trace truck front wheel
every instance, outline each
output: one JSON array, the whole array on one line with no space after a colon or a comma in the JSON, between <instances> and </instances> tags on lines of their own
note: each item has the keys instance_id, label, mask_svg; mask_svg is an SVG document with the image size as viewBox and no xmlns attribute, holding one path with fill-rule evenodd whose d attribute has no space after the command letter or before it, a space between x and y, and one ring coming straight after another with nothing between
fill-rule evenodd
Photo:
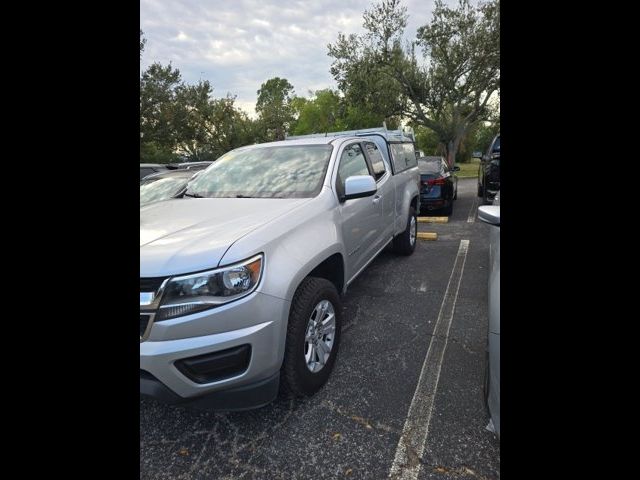
<instances>
[{"instance_id":1,"label":"truck front wheel","mask_svg":"<svg viewBox=\"0 0 640 480\"><path fill-rule=\"evenodd\" d=\"M403 255L410 255L415 251L417 240L417 221L415 209L412 207L409 208L409 217L405 231L393 239L393 248L396 253Z\"/></svg>"},{"instance_id":2,"label":"truck front wheel","mask_svg":"<svg viewBox=\"0 0 640 480\"><path fill-rule=\"evenodd\" d=\"M286 344L281 376L283 393L298 396L310 396L319 390L327 381L335 363L338 351L342 321L342 306L338 292L334 284L324 278L307 277L299 286L293 298L288 322Z\"/></svg>"}]
</instances>

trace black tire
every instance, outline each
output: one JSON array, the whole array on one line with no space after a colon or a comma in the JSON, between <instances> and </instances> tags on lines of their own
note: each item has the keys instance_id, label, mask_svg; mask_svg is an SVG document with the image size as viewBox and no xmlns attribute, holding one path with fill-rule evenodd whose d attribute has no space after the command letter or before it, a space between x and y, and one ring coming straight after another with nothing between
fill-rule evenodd
<instances>
[{"instance_id":1,"label":"black tire","mask_svg":"<svg viewBox=\"0 0 640 480\"><path fill-rule=\"evenodd\" d=\"M407 256L412 254L415 250L417 242L417 221L415 209L411 206L409 209L409 215L406 228L402 233L393 239L393 249L395 253ZM415 219L414 227L416 236L414 238L413 244L411 241L411 218Z\"/></svg>"},{"instance_id":2,"label":"black tire","mask_svg":"<svg viewBox=\"0 0 640 480\"><path fill-rule=\"evenodd\" d=\"M453 197L453 200L457 200L457 189L456 187L455 193Z\"/></svg>"},{"instance_id":3,"label":"black tire","mask_svg":"<svg viewBox=\"0 0 640 480\"><path fill-rule=\"evenodd\" d=\"M483 189L482 202L482 204L486 205L490 203L492 201L488 198L488 194L486 189L487 188Z\"/></svg>"},{"instance_id":4,"label":"black tire","mask_svg":"<svg viewBox=\"0 0 640 480\"><path fill-rule=\"evenodd\" d=\"M452 200L449 206L446 207L441 210L443 216L450 216L452 215L453 207L453 200Z\"/></svg>"},{"instance_id":5,"label":"black tire","mask_svg":"<svg viewBox=\"0 0 640 480\"><path fill-rule=\"evenodd\" d=\"M312 277L306 277L298 288L293 298L288 321L286 343L283 363L281 371L281 394L303 397L313 395L327 382L335 363L339 347L343 315L341 301L335 285L324 278ZM328 360L318 372L312 373L307 366L305 358L305 336L309 320L316 305L323 300L329 300L334 307L335 319L335 336Z\"/></svg>"},{"instance_id":6,"label":"black tire","mask_svg":"<svg viewBox=\"0 0 640 480\"><path fill-rule=\"evenodd\" d=\"M484 194L483 187L480 183L479 181L478 183L477 196L479 197L483 197Z\"/></svg>"}]
</instances>

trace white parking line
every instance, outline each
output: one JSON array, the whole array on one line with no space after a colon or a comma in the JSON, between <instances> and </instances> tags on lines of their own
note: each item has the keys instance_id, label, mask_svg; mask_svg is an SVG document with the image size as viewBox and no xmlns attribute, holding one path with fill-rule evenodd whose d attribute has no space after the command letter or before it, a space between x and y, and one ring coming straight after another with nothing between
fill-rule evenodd
<instances>
[{"instance_id":1,"label":"white parking line","mask_svg":"<svg viewBox=\"0 0 640 480\"><path fill-rule=\"evenodd\" d=\"M468 216L467 223L474 223L476 217L477 209L477 197L475 197L472 203L472 205Z\"/></svg>"},{"instance_id":2,"label":"white parking line","mask_svg":"<svg viewBox=\"0 0 640 480\"><path fill-rule=\"evenodd\" d=\"M422 465L421 460L427 440L433 405L437 389L445 351L447 346L449 332L452 321L469 245L469 240L461 240L459 248L435 326L432 338L424 361L418 382L395 454L394 460L389 473L389 478L395 480L417 480Z\"/></svg>"}]
</instances>

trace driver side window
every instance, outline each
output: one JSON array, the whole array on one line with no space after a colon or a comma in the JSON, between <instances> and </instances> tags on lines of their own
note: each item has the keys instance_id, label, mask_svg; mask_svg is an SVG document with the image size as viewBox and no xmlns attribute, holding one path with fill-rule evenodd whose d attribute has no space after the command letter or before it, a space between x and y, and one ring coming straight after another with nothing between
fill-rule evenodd
<instances>
[{"instance_id":1,"label":"driver side window","mask_svg":"<svg viewBox=\"0 0 640 480\"><path fill-rule=\"evenodd\" d=\"M344 150L341 156L337 177L337 191L339 196L344 195L345 182L346 178L356 175L370 175L366 160L360 146L358 143L347 146Z\"/></svg>"}]
</instances>

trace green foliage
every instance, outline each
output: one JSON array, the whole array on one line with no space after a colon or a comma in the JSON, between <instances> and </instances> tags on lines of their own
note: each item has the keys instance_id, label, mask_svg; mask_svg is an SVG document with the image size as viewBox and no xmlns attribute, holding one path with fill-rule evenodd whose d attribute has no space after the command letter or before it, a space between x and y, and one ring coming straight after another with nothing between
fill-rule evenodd
<instances>
[{"instance_id":1,"label":"green foliage","mask_svg":"<svg viewBox=\"0 0 640 480\"><path fill-rule=\"evenodd\" d=\"M156 63L150 66L141 76L140 87L140 163L166 163L181 160L193 161L214 160L231 149L252 143L259 135L258 128L245 114L235 106L235 97L230 96L220 99L212 98L213 89L208 81L202 81L195 85L187 85L181 79L180 72L170 65L164 66Z\"/></svg>"},{"instance_id":2,"label":"green foliage","mask_svg":"<svg viewBox=\"0 0 640 480\"><path fill-rule=\"evenodd\" d=\"M479 166L480 163L478 159L470 159L469 161L463 162L459 164L460 169L456 174L459 179L464 178L477 178L478 174Z\"/></svg>"},{"instance_id":3,"label":"green foliage","mask_svg":"<svg viewBox=\"0 0 640 480\"><path fill-rule=\"evenodd\" d=\"M468 152L470 156L475 151L485 152L494 137L499 133L500 129L499 121L495 122L482 122L473 133L475 134L470 137Z\"/></svg>"},{"instance_id":4,"label":"green foliage","mask_svg":"<svg viewBox=\"0 0 640 480\"><path fill-rule=\"evenodd\" d=\"M390 117L386 118L375 110L359 103L349 104L347 99L341 96L339 92L331 89L313 91L310 98L296 97L292 99L292 105L296 119L291 125L290 131L291 135L298 135L378 127L382 126L385 120L389 129L399 129L400 122L398 117Z\"/></svg>"},{"instance_id":5,"label":"green foliage","mask_svg":"<svg viewBox=\"0 0 640 480\"><path fill-rule=\"evenodd\" d=\"M180 72L169 65L163 66L155 62L143 73L140 82L140 151L141 161L145 161L151 151L154 158L168 158L175 153L176 141L176 96L178 88L182 85Z\"/></svg>"},{"instance_id":6,"label":"green foliage","mask_svg":"<svg viewBox=\"0 0 640 480\"><path fill-rule=\"evenodd\" d=\"M285 132L295 135L376 127L385 123L390 130L400 128L402 118L415 128L418 147L428 155L445 155L449 161L467 162L474 150L484 150L499 128L500 51L499 42L499 0L490 0L474 6L467 0L460 0L454 8L436 0L432 19L420 28L414 41L403 45L403 33L407 25L408 11L399 0L381 0L363 14L364 35L339 35L335 43L327 47L332 58L331 73L337 82L338 90L327 89L310 92L309 98L295 97L293 85L286 79L277 77L266 80L257 92L256 120L252 120L235 105L235 97L214 98L212 85L206 80L194 85L184 84L178 69L154 63L143 72L140 79L140 162L164 163L180 160L212 160L232 149L249 144L285 139ZM140 58L146 46L144 34L140 29Z\"/></svg>"},{"instance_id":7,"label":"green foliage","mask_svg":"<svg viewBox=\"0 0 640 480\"><path fill-rule=\"evenodd\" d=\"M409 119L413 125L426 127L436 134L443 152L451 164L469 131L478 123L489 118L491 111L489 101L500 87L499 0L494 0L474 6L467 0L460 0L456 7L451 8L440 0L436 0L431 22L419 28L416 41L402 47L402 36L407 24L407 10L399 0L382 0L364 13L365 34L345 36L340 34L335 44L329 46L329 54L334 60L330 69L340 89L351 104L375 105L377 112L384 116L399 115Z\"/></svg>"},{"instance_id":8,"label":"green foliage","mask_svg":"<svg viewBox=\"0 0 640 480\"><path fill-rule=\"evenodd\" d=\"M140 163L166 163L182 161L191 161L214 160L229 150L255 142L257 138L264 139L262 123L253 121L235 105L235 97L231 96L218 99L213 98L213 86L207 81L201 81L195 85L184 84L178 69L174 69L171 64L164 66L155 62L143 72L140 79ZM140 53L142 54L146 42L140 29Z\"/></svg>"},{"instance_id":9,"label":"green foliage","mask_svg":"<svg viewBox=\"0 0 640 480\"><path fill-rule=\"evenodd\" d=\"M142 142L141 140L140 147L140 163L161 163L159 164L179 162L183 160L181 158L178 154L158 145L154 141Z\"/></svg>"},{"instance_id":10,"label":"green foliage","mask_svg":"<svg viewBox=\"0 0 640 480\"><path fill-rule=\"evenodd\" d=\"M434 131L421 125L414 126L414 133L416 138L416 142L418 150L422 150L426 156L435 156L442 155L442 148L437 135Z\"/></svg>"},{"instance_id":11,"label":"green foliage","mask_svg":"<svg viewBox=\"0 0 640 480\"><path fill-rule=\"evenodd\" d=\"M293 99L292 106L297 117L290 130L293 135L300 135L314 133L321 133L341 130L345 129L343 117L343 107L340 96L334 91L330 89L316 91L310 99L297 97Z\"/></svg>"},{"instance_id":12,"label":"green foliage","mask_svg":"<svg viewBox=\"0 0 640 480\"><path fill-rule=\"evenodd\" d=\"M144 34L142 30L140 28L140 60L142 57L142 53L143 53L146 42L146 39L144 38Z\"/></svg>"},{"instance_id":13,"label":"green foliage","mask_svg":"<svg viewBox=\"0 0 640 480\"><path fill-rule=\"evenodd\" d=\"M176 112L175 125L176 149L183 157L196 161L208 159L210 148L208 144L212 119L212 111L210 99L213 89L207 80L194 85L180 85L177 89L175 99L175 108Z\"/></svg>"},{"instance_id":14,"label":"green foliage","mask_svg":"<svg viewBox=\"0 0 640 480\"><path fill-rule=\"evenodd\" d=\"M258 96L256 104L256 111L258 114L260 122L265 131L266 138L270 140L284 140L286 132L290 124L294 119L294 112L291 104L293 91L294 87L285 79L274 77L263 83L257 92Z\"/></svg>"},{"instance_id":15,"label":"green foliage","mask_svg":"<svg viewBox=\"0 0 640 480\"><path fill-rule=\"evenodd\" d=\"M476 124L470 129L462 140L456 155L455 163L467 163L471 161L473 152L480 151L484 152L497 133L499 133L499 120L492 122L480 122ZM422 150L426 155L444 155L444 149L437 134L429 128L418 125L414 129L418 149Z\"/></svg>"},{"instance_id":16,"label":"green foliage","mask_svg":"<svg viewBox=\"0 0 640 480\"><path fill-rule=\"evenodd\" d=\"M230 150L249 144L254 143L256 134L256 125L248 117L244 112L235 106L235 96L228 96L221 99L212 100L213 118L213 126L210 144L215 158L220 156Z\"/></svg>"}]
</instances>

